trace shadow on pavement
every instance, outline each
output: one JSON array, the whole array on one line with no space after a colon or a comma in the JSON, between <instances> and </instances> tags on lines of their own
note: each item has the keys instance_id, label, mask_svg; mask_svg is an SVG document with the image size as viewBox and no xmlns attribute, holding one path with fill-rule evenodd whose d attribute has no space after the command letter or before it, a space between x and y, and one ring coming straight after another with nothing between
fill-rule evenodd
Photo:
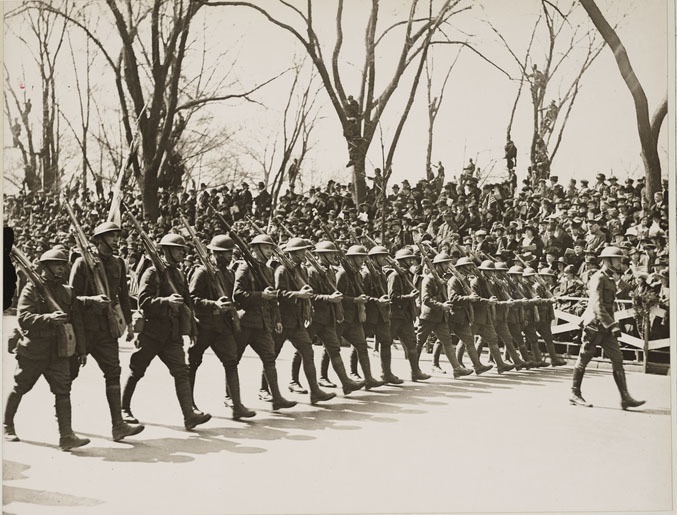
<instances>
[{"instance_id":1,"label":"shadow on pavement","mask_svg":"<svg viewBox=\"0 0 677 515\"><path fill-rule=\"evenodd\" d=\"M15 502L26 503L34 505L57 506L96 506L104 503L97 499L85 497L76 496L54 492L45 491L9 486L3 486L3 506ZM8 512L3 510L3 514Z\"/></svg>"},{"instance_id":2,"label":"shadow on pavement","mask_svg":"<svg viewBox=\"0 0 677 515\"><path fill-rule=\"evenodd\" d=\"M3 473L2 475L3 481L17 480L29 478L23 473L32 467L29 465L9 460L3 460Z\"/></svg>"}]
</instances>

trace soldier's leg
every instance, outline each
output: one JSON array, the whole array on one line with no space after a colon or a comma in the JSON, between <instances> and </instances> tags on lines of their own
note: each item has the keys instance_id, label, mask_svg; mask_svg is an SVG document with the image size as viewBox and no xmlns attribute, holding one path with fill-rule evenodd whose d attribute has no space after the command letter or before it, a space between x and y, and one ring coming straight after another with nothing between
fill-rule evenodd
<instances>
[{"instance_id":1,"label":"soldier's leg","mask_svg":"<svg viewBox=\"0 0 677 515\"><path fill-rule=\"evenodd\" d=\"M605 354L610 360L612 364L613 376L621 397L621 405L624 410L644 405L646 401L642 400L635 400L630 394L628 390L626 377L623 364L623 358L617 338L609 333L603 335L599 345L603 348Z\"/></svg>"},{"instance_id":2,"label":"soldier's leg","mask_svg":"<svg viewBox=\"0 0 677 515\"><path fill-rule=\"evenodd\" d=\"M119 348L117 340L109 335L105 334L98 338L96 345L92 345L89 349L91 357L96 361L104 376L106 397L109 407L113 437L113 441L119 441L126 437L135 435L143 431L144 425L139 425L129 424L124 421L122 416L120 378L121 370L119 359Z\"/></svg>"},{"instance_id":3,"label":"soldier's leg","mask_svg":"<svg viewBox=\"0 0 677 515\"><path fill-rule=\"evenodd\" d=\"M554 343L550 321L545 321L537 323L537 330L545 342L546 348L550 357L550 364L554 367L566 365L567 361L563 359L557 354Z\"/></svg>"},{"instance_id":4,"label":"soldier's leg","mask_svg":"<svg viewBox=\"0 0 677 515\"><path fill-rule=\"evenodd\" d=\"M302 386L300 382L300 370L302 363L302 357L298 350L295 350L292 360L291 369L291 381L289 385L289 390L292 392L304 394L309 393Z\"/></svg>"},{"instance_id":5,"label":"soldier's leg","mask_svg":"<svg viewBox=\"0 0 677 515\"><path fill-rule=\"evenodd\" d=\"M134 416L131 411L131 401L137 384L144 375L147 368L159 351L163 344L163 342L150 338L146 334L141 333L138 338L138 347L132 352L129 363L130 373L127 379L122 392L122 410L123 420L128 423L137 424L139 422Z\"/></svg>"},{"instance_id":6,"label":"soldier's leg","mask_svg":"<svg viewBox=\"0 0 677 515\"><path fill-rule=\"evenodd\" d=\"M419 323L416 332L416 347L417 355L420 357L423 347L425 343L432 333L433 324L424 319L419 319Z\"/></svg>"},{"instance_id":7,"label":"soldier's leg","mask_svg":"<svg viewBox=\"0 0 677 515\"><path fill-rule=\"evenodd\" d=\"M416 336L412 322L404 319L397 319L392 321L391 326L391 333L393 338L397 338L402 344L407 358L409 362L410 366L412 381L425 380L430 378L430 376L422 372L419 365L419 357L416 348Z\"/></svg>"},{"instance_id":8,"label":"soldier's leg","mask_svg":"<svg viewBox=\"0 0 677 515\"><path fill-rule=\"evenodd\" d=\"M526 345L523 336L522 331L522 327L520 323L509 323L508 328L515 344L515 345L519 350L521 354L522 359L525 363L526 368L528 369L532 368L533 362L532 358Z\"/></svg>"},{"instance_id":9,"label":"soldier's leg","mask_svg":"<svg viewBox=\"0 0 677 515\"><path fill-rule=\"evenodd\" d=\"M19 441L15 431L14 422L14 418L21 400L23 396L31 390L45 369L48 363L48 360L31 360L19 354L16 357L17 362L13 379L14 383L5 404L3 427L4 439L7 441Z\"/></svg>"},{"instance_id":10,"label":"soldier's leg","mask_svg":"<svg viewBox=\"0 0 677 515\"><path fill-rule=\"evenodd\" d=\"M193 398L189 380L189 374L184 351L182 338L168 339L158 353L158 356L167 367L174 380L176 394L184 419L184 426L189 430L200 424L204 423L211 419L211 415L200 411L193 406Z\"/></svg>"},{"instance_id":11,"label":"soldier's leg","mask_svg":"<svg viewBox=\"0 0 677 515\"><path fill-rule=\"evenodd\" d=\"M590 330L584 330L581 338L582 344L573 371L572 384L570 402L573 405L592 407L592 404L588 402L582 397L581 386L586 366L594 356L596 351L597 345L600 340L600 336L599 332L592 333Z\"/></svg>"},{"instance_id":12,"label":"soldier's leg","mask_svg":"<svg viewBox=\"0 0 677 515\"><path fill-rule=\"evenodd\" d=\"M55 408L60 437L59 441L59 445L62 450L68 450L88 444L90 440L86 438L80 438L73 433L71 421L71 402L70 395L71 385L70 366L68 358L52 358L44 373L46 379L55 398Z\"/></svg>"},{"instance_id":13,"label":"soldier's leg","mask_svg":"<svg viewBox=\"0 0 677 515\"><path fill-rule=\"evenodd\" d=\"M272 337L274 354L275 360L276 360L280 353L286 340L284 333L270 332ZM261 400L272 401L272 396L270 392L266 377L265 371L262 371L261 376L261 384L259 393L259 397Z\"/></svg>"},{"instance_id":14,"label":"soldier's leg","mask_svg":"<svg viewBox=\"0 0 677 515\"><path fill-rule=\"evenodd\" d=\"M474 342L474 335L470 325L459 323L453 323L449 325L451 330L456 335L464 346L473 365L474 370L477 375L479 375L493 368L493 365L483 365L480 360Z\"/></svg>"},{"instance_id":15,"label":"soldier's leg","mask_svg":"<svg viewBox=\"0 0 677 515\"><path fill-rule=\"evenodd\" d=\"M492 323L486 324L478 324L475 326L476 332L480 337L488 346L491 354L497 365L497 370L499 374L514 369L514 365L505 363L502 358L498 344L498 338Z\"/></svg>"},{"instance_id":16,"label":"soldier's leg","mask_svg":"<svg viewBox=\"0 0 677 515\"><path fill-rule=\"evenodd\" d=\"M388 323L384 323L375 325L375 341L378 345L380 362L381 362L382 374L381 378L385 383L392 384L401 384L404 382L392 372L392 352L393 338L391 332L391 325Z\"/></svg>"},{"instance_id":17,"label":"soldier's leg","mask_svg":"<svg viewBox=\"0 0 677 515\"><path fill-rule=\"evenodd\" d=\"M364 381L358 382L351 380L348 376L340 352L341 347L339 338L334 327L326 325L317 325L317 334L321 341L324 347L324 351L328 362L330 361L342 385L344 394L348 394L363 387L365 383Z\"/></svg>"},{"instance_id":18,"label":"soldier's leg","mask_svg":"<svg viewBox=\"0 0 677 515\"><path fill-rule=\"evenodd\" d=\"M445 370L441 368L440 363L440 357L444 351L444 347L440 341L437 337L433 346L432 355L433 364L432 365L432 371L441 374L446 374Z\"/></svg>"},{"instance_id":19,"label":"soldier's leg","mask_svg":"<svg viewBox=\"0 0 677 515\"><path fill-rule=\"evenodd\" d=\"M543 358L540 350L538 336L535 329L535 324L530 324L528 323L524 325L523 330L526 340L531 350L534 360L535 366L540 367L547 367L548 365Z\"/></svg>"},{"instance_id":20,"label":"soldier's leg","mask_svg":"<svg viewBox=\"0 0 677 515\"><path fill-rule=\"evenodd\" d=\"M356 349L359 362L364 373L366 382L365 386L367 389L382 386L384 383L375 379L372 374L370 364L367 344L363 329L361 324L347 325L344 322L343 327L343 337Z\"/></svg>"},{"instance_id":21,"label":"soldier's leg","mask_svg":"<svg viewBox=\"0 0 677 515\"><path fill-rule=\"evenodd\" d=\"M433 331L438 340L440 341L444 349L447 359L452 366L454 378L459 378L471 374L471 371L461 366L456 357L456 350L452 343L448 322L444 321L434 325Z\"/></svg>"},{"instance_id":22,"label":"soldier's leg","mask_svg":"<svg viewBox=\"0 0 677 515\"><path fill-rule=\"evenodd\" d=\"M506 320L500 320L502 321L497 321L494 327L499 340L503 342L506 347L507 354L515 366L516 370L520 370L526 366L525 362L521 359L513 342L513 338L508 327L508 324Z\"/></svg>"},{"instance_id":23,"label":"soldier's leg","mask_svg":"<svg viewBox=\"0 0 677 515\"><path fill-rule=\"evenodd\" d=\"M312 346L312 342L305 328L301 327L291 330L285 330L284 333L301 357L305 375L308 381L310 392L311 404L329 400L335 397L335 393L327 393L320 389L317 383L317 377Z\"/></svg>"},{"instance_id":24,"label":"soldier's leg","mask_svg":"<svg viewBox=\"0 0 677 515\"><path fill-rule=\"evenodd\" d=\"M213 343L218 338L218 334L214 331L206 327L201 326L200 325L197 338L192 339L187 351L189 375L189 380L192 390L194 389L196 374L203 360L204 353Z\"/></svg>"},{"instance_id":25,"label":"soldier's leg","mask_svg":"<svg viewBox=\"0 0 677 515\"><path fill-rule=\"evenodd\" d=\"M252 337L250 343L252 347L262 361L268 385L270 389L273 399L273 410L292 407L296 405L296 401L290 401L282 397L279 389L277 372L275 362L275 348L271 332L266 330L261 329L259 330L252 330Z\"/></svg>"},{"instance_id":26,"label":"soldier's leg","mask_svg":"<svg viewBox=\"0 0 677 515\"><path fill-rule=\"evenodd\" d=\"M233 420L254 417L256 413L244 406L241 400L238 366L238 350L237 343L231 330L219 334L218 338L212 343L212 348L224 367L226 382L227 395L230 393Z\"/></svg>"}]
</instances>

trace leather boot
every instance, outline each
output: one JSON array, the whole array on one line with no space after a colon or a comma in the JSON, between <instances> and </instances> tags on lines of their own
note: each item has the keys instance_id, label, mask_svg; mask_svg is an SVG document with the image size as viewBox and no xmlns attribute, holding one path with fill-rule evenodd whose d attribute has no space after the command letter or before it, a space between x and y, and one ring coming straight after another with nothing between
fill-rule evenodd
<instances>
[{"instance_id":1,"label":"leather boot","mask_svg":"<svg viewBox=\"0 0 677 515\"><path fill-rule=\"evenodd\" d=\"M531 350L534 358L533 363L535 368L543 368L548 366L547 362L543 358L540 350L539 343L538 339L531 342Z\"/></svg>"},{"instance_id":2,"label":"leather boot","mask_svg":"<svg viewBox=\"0 0 677 515\"><path fill-rule=\"evenodd\" d=\"M641 406L647 401L641 400L636 400L628 393L626 378L624 369L613 370L613 376L621 396L621 405L623 410L624 410Z\"/></svg>"},{"instance_id":3,"label":"leather boot","mask_svg":"<svg viewBox=\"0 0 677 515\"><path fill-rule=\"evenodd\" d=\"M358 363L359 359L358 356L358 352L353 348L350 355L350 366L351 376L357 379L362 379L358 371Z\"/></svg>"},{"instance_id":4,"label":"leather boot","mask_svg":"<svg viewBox=\"0 0 677 515\"><path fill-rule=\"evenodd\" d=\"M294 401L290 401L282 397L279 389L276 369L274 363L264 366L264 370L273 400L273 410L288 408L294 407L297 403Z\"/></svg>"},{"instance_id":5,"label":"leather boot","mask_svg":"<svg viewBox=\"0 0 677 515\"><path fill-rule=\"evenodd\" d=\"M473 342L468 342L465 346L466 350L471 361L473 363L473 367L476 374L479 375L492 369L494 365L483 365L480 360L476 349Z\"/></svg>"},{"instance_id":6,"label":"leather boot","mask_svg":"<svg viewBox=\"0 0 677 515\"><path fill-rule=\"evenodd\" d=\"M205 423L211 419L211 415L194 408L192 400L192 395L189 382L187 378L175 377L175 387L176 393L184 419L184 425L187 430L191 430L198 425Z\"/></svg>"},{"instance_id":7,"label":"leather boot","mask_svg":"<svg viewBox=\"0 0 677 515\"><path fill-rule=\"evenodd\" d=\"M497 365L497 370L499 374L515 369L515 364L509 364L504 362L497 342L493 342L488 344L490 353L493 357L495 362Z\"/></svg>"},{"instance_id":8,"label":"leather boot","mask_svg":"<svg viewBox=\"0 0 677 515\"><path fill-rule=\"evenodd\" d=\"M144 426L125 423L121 413L121 394L119 385L110 385L106 387L106 396L111 416L112 428L112 436L114 441L119 441L128 436L132 436L138 434L144 430Z\"/></svg>"},{"instance_id":9,"label":"leather boot","mask_svg":"<svg viewBox=\"0 0 677 515\"><path fill-rule=\"evenodd\" d=\"M556 351L554 343L552 340L545 342L548 353L550 357L550 366L555 367L567 365L567 361L559 356Z\"/></svg>"},{"instance_id":10,"label":"leather boot","mask_svg":"<svg viewBox=\"0 0 677 515\"><path fill-rule=\"evenodd\" d=\"M123 419L123 421L132 424L138 424L139 422L137 418L132 413L130 407L132 397L139 379L129 376L125 384L122 394L122 401L121 412Z\"/></svg>"},{"instance_id":11,"label":"leather boot","mask_svg":"<svg viewBox=\"0 0 677 515\"><path fill-rule=\"evenodd\" d=\"M466 351L466 347L464 342L461 342L457 344L456 349L456 358L460 365L462 366L466 366L463 364L463 359L465 355Z\"/></svg>"},{"instance_id":12,"label":"leather boot","mask_svg":"<svg viewBox=\"0 0 677 515\"><path fill-rule=\"evenodd\" d=\"M392 359L392 346L390 345L381 344L380 349L380 354L379 354L381 363L382 373L381 379L386 383L391 384L402 384L404 381L392 373L391 365Z\"/></svg>"},{"instance_id":13,"label":"leather boot","mask_svg":"<svg viewBox=\"0 0 677 515\"><path fill-rule=\"evenodd\" d=\"M321 372L320 377L318 381L319 386L330 388L336 388L336 384L331 381L328 376L329 369L329 365L331 361L329 354L324 348L323 350L321 360Z\"/></svg>"},{"instance_id":14,"label":"leather boot","mask_svg":"<svg viewBox=\"0 0 677 515\"><path fill-rule=\"evenodd\" d=\"M526 367L526 362L521 359L517 350L514 345L512 341L507 341L503 343L505 343L506 349L506 353L510 358L510 359L515 366L515 370L519 371L520 370Z\"/></svg>"},{"instance_id":15,"label":"leather boot","mask_svg":"<svg viewBox=\"0 0 677 515\"><path fill-rule=\"evenodd\" d=\"M412 381L417 381L430 379L431 376L422 372L419 365L419 358L415 348L406 349L408 361L410 362L411 376Z\"/></svg>"},{"instance_id":16,"label":"leather boot","mask_svg":"<svg viewBox=\"0 0 677 515\"><path fill-rule=\"evenodd\" d=\"M346 371L340 354L334 356L330 356L331 363L342 385L344 395L347 395L354 391L358 390L365 386L365 381L356 382L349 378Z\"/></svg>"},{"instance_id":17,"label":"leather boot","mask_svg":"<svg viewBox=\"0 0 677 515\"><path fill-rule=\"evenodd\" d=\"M302 360L301 355L297 349L294 354L292 361L291 372L291 381L288 386L289 391L293 393L306 394L309 392L301 385L299 377Z\"/></svg>"},{"instance_id":18,"label":"leather boot","mask_svg":"<svg viewBox=\"0 0 677 515\"><path fill-rule=\"evenodd\" d=\"M229 398L231 399L232 415L233 420L238 420L242 418L249 418L253 417L257 414L242 404L241 399L238 368L226 370L227 394L230 394Z\"/></svg>"},{"instance_id":19,"label":"leather boot","mask_svg":"<svg viewBox=\"0 0 677 515\"><path fill-rule=\"evenodd\" d=\"M3 425L3 430L4 440L8 442L13 442L20 441L19 437L16 434L14 424L14 418L22 397L23 396L13 391L8 396L5 406Z\"/></svg>"},{"instance_id":20,"label":"leather boot","mask_svg":"<svg viewBox=\"0 0 677 515\"><path fill-rule=\"evenodd\" d=\"M368 389L379 387L384 385L383 381L376 380L372 375L371 370L369 357L367 349L364 349L357 351L357 358L359 362L365 376L365 389L370 390Z\"/></svg>"},{"instance_id":21,"label":"leather boot","mask_svg":"<svg viewBox=\"0 0 677 515\"><path fill-rule=\"evenodd\" d=\"M450 364L452 365L454 378L458 378L472 374L472 370L470 370L462 366L458 360L456 350L451 342L443 344L445 354Z\"/></svg>"},{"instance_id":22,"label":"leather boot","mask_svg":"<svg viewBox=\"0 0 677 515\"><path fill-rule=\"evenodd\" d=\"M584 399L581 392L581 386L585 370L584 368L578 366L573 369L573 376L570 400L570 403L577 406L592 407L593 405Z\"/></svg>"},{"instance_id":23,"label":"leather boot","mask_svg":"<svg viewBox=\"0 0 677 515\"><path fill-rule=\"evenodd\" d=\"M56 416L60 435L59 446L61 450L65 451L86 445L91 441L86 438L80 438L74 434L71 425L71 402L68 394L57 394L55 401Z\"/></svg>"},{"instance_id":24,"label":"leather boot","mask_svg":"<svg viewBox=\"0 0 677 515\"><path fill-rule=\"evenodd\" d=\"M303 368L308 382L309 383L311 404L314 405L318 402L322 402L330 400L337 396L335 393L326 392L320 389L317 382L316 370L313 357L312 348L306 359L302 359ZM298 357L301 357L300 352Z\"/></svg>"}]
</instances>

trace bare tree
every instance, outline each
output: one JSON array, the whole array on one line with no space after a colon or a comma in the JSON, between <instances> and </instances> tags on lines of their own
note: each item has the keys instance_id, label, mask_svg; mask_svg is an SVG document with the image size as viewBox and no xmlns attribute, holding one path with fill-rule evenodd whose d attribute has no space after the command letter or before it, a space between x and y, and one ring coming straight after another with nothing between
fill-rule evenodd
<instances>
[{"instance_id":1,"label":"bare tree","mask_svg":"<svg viewBox=\"0 0 677 515\"><path fill-rule=\"evenodd\" d=\"M645 195L647 200L651 201L655 192L661 190L661 168L658 150L658 138L662 124L667 114L668 102L667 93L650 119L648 101L643 88L632 67L626 50L615 30L608 22L593 0L580 0L581 4L608 46L612 51L622 77L631 93L635 107L637 126L641 147L641 153L646 175L646 186Z\"/></svg>"},{"instance_id":2,"label":"bare tree","mask_svg":"<svg viewBox=\"0 0 677 515\"><path fill-rule=\"evenodd\" d=\"M344 37L343 0L336 0L336 37L330 59L323 54L320 39L314 25L312 3L308 1L304 10L284 0L280 0L279 7L296 20L288 23L281 20L289 18L283 15L276 16L269 10L256 3L243 1L213 1L205 3L210 6L224 6L245 7L260 13L271 23L293 35L301 44L310 57L318 72L342 127L350 158L349 164L353 166L355 195L358 202L364 201L367 191L365 169L366 156L384 111L401 82L407 69L431 42L430 38L426 38L430 31L434 32L452 16L468 8L455 9L461 0L444 0L433 16L425 15L421 17L417 13L418 0L412 0L407 18L395 22L377 34L380 11L379 0L372 0L364 37L365 51L365 60L360 70L359 93L356 98L346 93L341 67L341 54ZM379 51L384 40L398 32L403 34L401 46L394 67L379 95L376 91L376 74L391 65L387 55Z\"/></svg>"}]
</instances>

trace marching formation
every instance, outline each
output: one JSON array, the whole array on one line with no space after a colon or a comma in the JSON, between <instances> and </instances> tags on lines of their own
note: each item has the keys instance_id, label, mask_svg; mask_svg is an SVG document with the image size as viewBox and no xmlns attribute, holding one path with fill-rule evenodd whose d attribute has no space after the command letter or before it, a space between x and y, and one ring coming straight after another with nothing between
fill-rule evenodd
<instances>
[{"instance_id":1,"label":"marching formation","mask_svg":"<svg viewBox=\"0 0 677 515\"><path fill-rule=\"evenodd\" d=\"M11 251L15 262L28 280L18 301L18 318L22 334L16 350L17 364L13 386L5 406L3 426L5 441L19 441L13 419L23 397L43 374L55 397L61 449L68 450L90 442L75 435L71 427L70 387L90 354L104 375L106 399L110 408L112 437L116 442L144 430L132 408L133 395L153 358L159 357L172 376L185 427L188 431L212 418L198 408L193 392L205 351L210 347L223 365L226 382L225 401L235 421L257 415L243 404L237 365L249 344L262 361L260 398L271 401L273 411L297 405L282 395L275 361L287 339L295 348L289 391L309 394L310 403L329 402L336 396L329 372L330 364L346 396L354 391L404 383L391 369L394 339L399 341L409 364L411 382L431 379L418 365L421 352L434 334L437 360L443 351L456 379L493 370L493 364L482 362L482 348L487 345L497 374L567 364L557 355L550 327L554 318L553 271L508 263L459 244L450 251L438 250L425 240L391 251L367 237L352 233L353 241L344 251L324 224L326 238L316 242L293 236L281 222L278 226L290 236L282 246L250 220L255 237L242 236L211 206L224 231L203 242L185 218L180 218L190 241L181 234L168 233L155 243L129 209L125 212L144 248L148 266L139 268L137 292L139 316L133 317L134 299L130 296L125 261L117 255L122 229L112 221L99 224L88 238L67 204L80 257L74 262L67 282L68 257L66 249L57 247L44 252L34 265L17 248ZM629 395L618 340L621 331L613 316L616 286L613 278L628 266L620 247L606 246L599 255L603 265L588 281L590 299L584 317L583 347L574 369L571 404L590 406L580 393L584 370L599 345L611 359L623 409L643 405ZM118 340L125 334L136 341L122 390ZM187 249L191 246L201 263L186 274L182 267ZM371 361L366 338L373 337L379 354L380 375ZM349 375L340 352L343 340L353 347ZM320 373L316 370L313 343L322 343L323 353ZM550 361L544 359L539 340L543 340ZM466 352L473 366L465 367L463 359ZM308 391L299 376L303 368Z\"/></svg>"}]
</instances>

